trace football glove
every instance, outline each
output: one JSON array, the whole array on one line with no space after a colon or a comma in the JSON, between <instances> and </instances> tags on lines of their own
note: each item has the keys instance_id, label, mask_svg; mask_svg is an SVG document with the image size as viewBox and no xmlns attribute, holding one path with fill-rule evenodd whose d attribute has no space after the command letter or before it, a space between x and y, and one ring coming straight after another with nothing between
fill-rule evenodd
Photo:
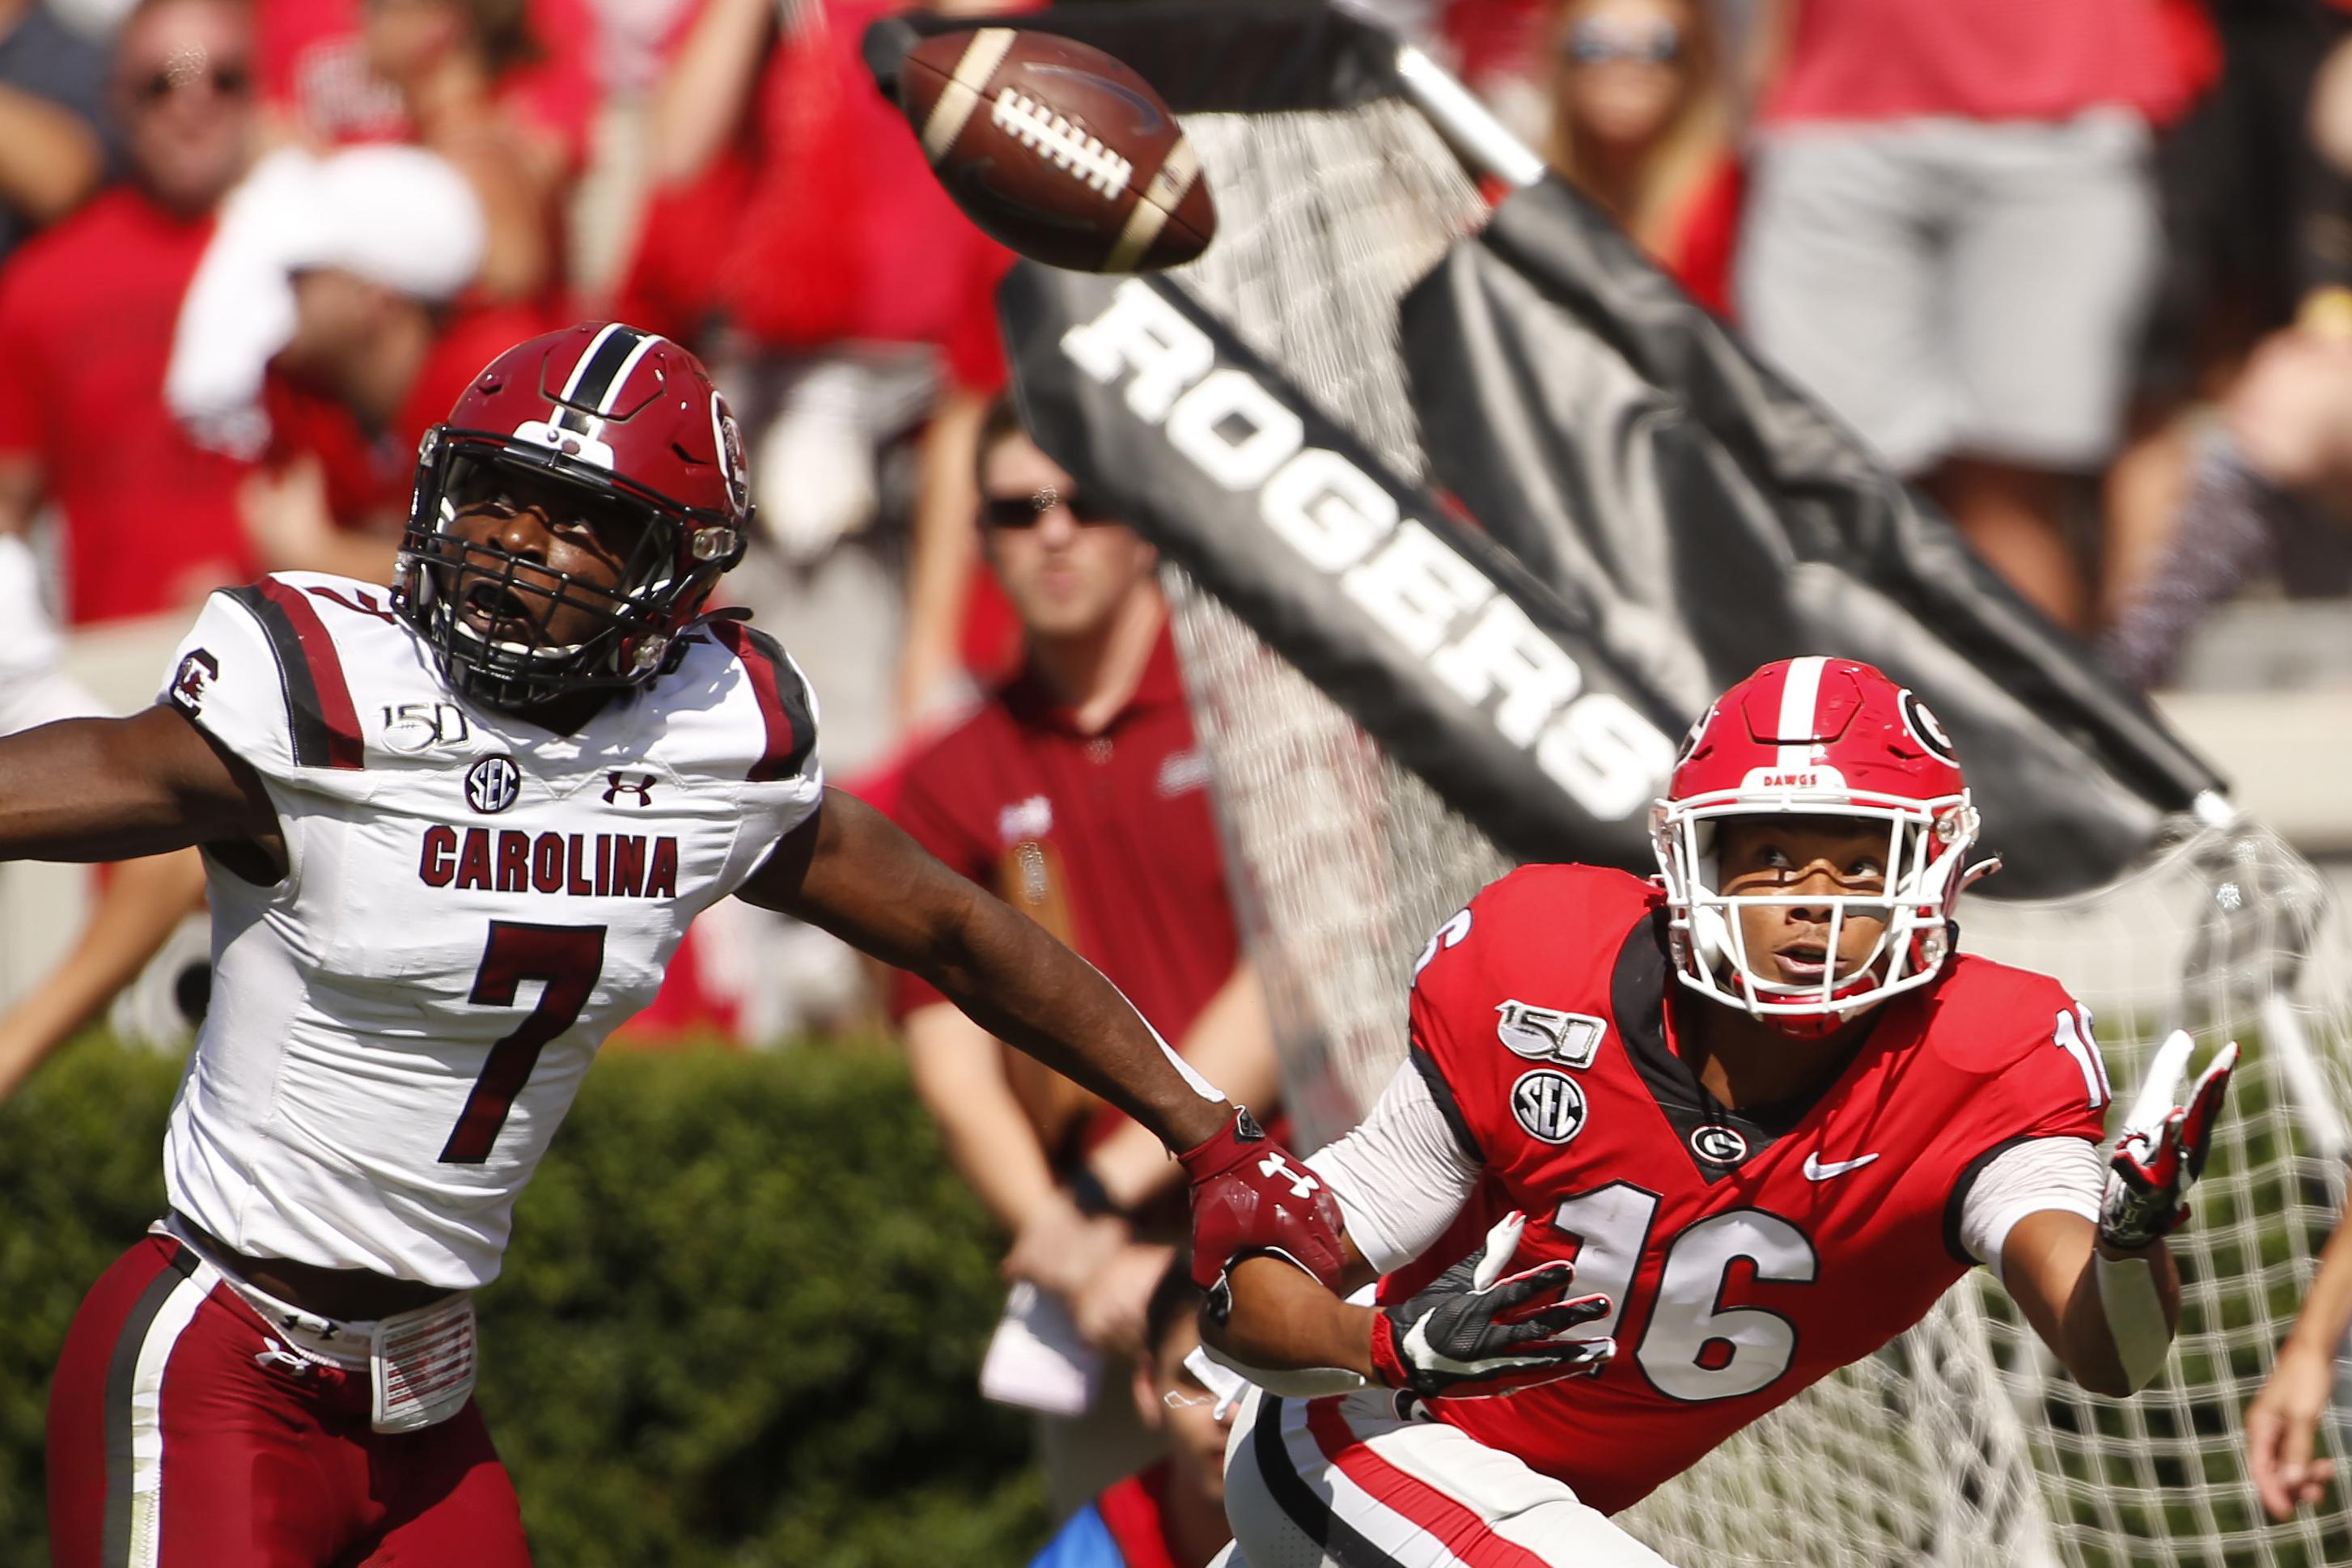
<instances>
[{"instance_id":1,"label":"football glove","mask_svg":"<svg viewBox=\"0 0 2352 1568\"><path fill-rule=\"evenodd\" d=\"M1611 1302L1601 1293L1564 1299L1575 1268L1562 1259L1504 1277L1526 1220L1514 1211L1489 1231L1484 1249L1459 1262L1412 1299L1381 1310L1373 1321L1371 1360L1380 1382L1428 1397L1475 1397L1508 1394L1527 1387L1596 1372L1614 1354L1612 1339L1561 1340L1562 1331L1607 1315Z\"/></svg>"},{"instance_id":2,"label":"football glove","mask_svg":"<svg viewBox=\"0 0 2352 1568\"><path fill-rule=\"evenodd\" d=\"M2180 1103L2178 1091L2195 1042L2186 1031L2176 1030L2158 1050L2113 1148L2101 1204L2100 1237L2112 1247L2133 1251L2145 1247L2177 1227L2189 1215L2186 1194L2201 1173L2239 1050L2234 1041L2217 1053Z\"/></svg>"},{"instance_id":3,"label":"football glove","mask_svg":"<svg viewBox=\"0 0 2352 1568\"><path fill-rule=\"evenodd\" d=\"M1266 1254L1283 1258L1337 1292L1344 1265L1339 1207L1325 1184L1297 1158L1272 1142L1244 1107L1216 1136L1179 1155L1190 1179L1192 1219L1192 1275L1196 1285L1213 1295L1230 1263L1244 1256Z\"/></svg>"}]
</instances>

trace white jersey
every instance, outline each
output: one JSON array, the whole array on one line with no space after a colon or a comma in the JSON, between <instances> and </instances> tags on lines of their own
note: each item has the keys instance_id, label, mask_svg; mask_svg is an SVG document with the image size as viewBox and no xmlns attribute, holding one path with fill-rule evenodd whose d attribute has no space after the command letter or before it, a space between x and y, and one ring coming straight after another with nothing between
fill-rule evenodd
<instances>
[{"instance_id":1,"label":"white jersey","mask_svg":"<svg viewBox=\"0 0 2352 1568\"><path fill-rule=\"evenodd\" d=\"M164 1156L170 1202L237 1251L467 1289L496 1277L512 1210L604 1037L649 1002L694 915L740 887L820 802L814 700L797 669L772 640L739 623L712 623L689 635L678 667L565 736L455 696L417 631L390 610L383 590L325 574L289 573L213 596L180 649L163 696L259 773L276 807L289 868L275 886L256 886L208 857L215 979L209 1012L169 1121Z\"/></svg>"}]
</instances>

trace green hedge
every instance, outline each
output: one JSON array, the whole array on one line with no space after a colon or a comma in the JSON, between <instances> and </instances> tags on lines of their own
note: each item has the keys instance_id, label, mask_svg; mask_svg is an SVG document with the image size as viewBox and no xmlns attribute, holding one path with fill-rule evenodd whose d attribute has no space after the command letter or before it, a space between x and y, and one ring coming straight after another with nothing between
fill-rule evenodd
<instances>
[{"instance_id":1,"label":"green hedge","mask_svg":"<svg viewBox=\"0 0 2352 1568\"><path fill-rule=\"evenodd\" d=\"M989 1568L1023 1563L1046 1533L1024 1421L977 1398L973 1373L1001 1300L994 1242L974 1201L948 1169L894 1055L808 1050L762 1057L615 1055L600 1063L520 1208L505 1273L482 1297L482 1407L518 1485L541 1568L791 1564L793 1568ZM0 1565L43 1566L42 1434L47 1375L81 1293L160 1210L160 1134L177 1066L90 1039L68 1051L0 1110Z\"/></svg>"}]
</instances>

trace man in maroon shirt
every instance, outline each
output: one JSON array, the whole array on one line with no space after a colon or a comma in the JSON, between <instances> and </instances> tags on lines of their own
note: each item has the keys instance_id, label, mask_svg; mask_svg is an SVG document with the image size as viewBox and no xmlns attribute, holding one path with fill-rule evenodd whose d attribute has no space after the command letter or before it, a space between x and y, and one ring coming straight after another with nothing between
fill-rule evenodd
<instances>
[{"instance_id":1,"label":"man in maroon shirt","mask_svg":"<svg viewBox=\"0 0 2352 1568\"><path fill-rule=\"evenodd\" d=\"M1024 628L1024 667L976 713L909 762L895 815L931 853L1030 915L1097 966L1185 1056L1239 1100L1265 1109L1275 1096L1276 1065L1263 994L1238 942L1201 755L1190 723L1149 544L1097 511L1019 427L1008 402L999 402L984 422L979 449L982 549ZM901 976L894 995L919 1090L940 1124L950 1157L1015 1239L1006 1268L1064 1303L1087 1342L1126 1355L1140 1350L1145 1308L1170 1257L1153 1211L1178 1174L1148 1134L1066 1080L1028 1067L912 976ZM1044 1422L1040 1442L1058 1512L1075 1508L1150 1451L1124 1389L1100 1377L1088 1416Z\"/></svg>"},{"instance_id":2,"label":"man in maroon shirt","mask_svg":"<svg viewBox=\"0 0 2352 1568\"><path fill-rule=\"evenodd\" d=\"M254 575L234 505L238 465L195 447L163 405L164 369L179 307L210 235L215 206L247 168L253 135L250 16L236 0L146 0L125 23L115 47L110 90L132 176L16 252L0 277L0 534L22 533L46 498L62 515L67 621L80 625L194 605L211 589Z\"/></svg>"}]
</instances>

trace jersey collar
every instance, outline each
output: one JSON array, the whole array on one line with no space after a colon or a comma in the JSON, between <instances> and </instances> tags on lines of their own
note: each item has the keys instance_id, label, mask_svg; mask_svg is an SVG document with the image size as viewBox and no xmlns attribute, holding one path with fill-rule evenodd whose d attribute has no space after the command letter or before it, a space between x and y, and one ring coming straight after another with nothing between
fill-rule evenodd
<instances>
[{"instance_id":1,"label":"jersey collar","mask_svg":"<svg viewBox=\"0 0 2352 1568\"><path fill-rule=\"evenodd\" d=\"M1027 663L1001 693L1001 700L1021 724L1083 740L1116 732L1138 716L1184 701L1181 673L1171 632L1163 624L1131 696L1099 731L1087 731L1078 725L1076 706L1061 703L1048 689L1034 668Z\"/></svg>"},{"instance_id":2,"label":"jersey collar","mask_svg":"<svg viewBox=\"0 0 2352 1568\"><path fill-rule=\"evenodd\" d=\"M1745 1167L1774 1142L1794 1131L1852 1078L1861 1064L1879 1052L1889 1037L1883 1006L1880 1025L1866 1037L1843 1068L1811 1092L1769 1104L1735 1108L1725 1106L1712 1095L1672 1042L1672 1010L1675 991L1667 932L1668 911L1662 906L1629 931L1612 972L1611 1005L1629 1059L1649 1090L1694 1168L1710 1185ZM1743 1151L1735 1159L1717 1160L1700 1152L1710 1141L1719 1147L1734 1142L1701 1137L1711 1127L1728 1128ZM1895 998L1888 1008L1917 1002L1916 995Z\"/></svg>"}]
</instances>

